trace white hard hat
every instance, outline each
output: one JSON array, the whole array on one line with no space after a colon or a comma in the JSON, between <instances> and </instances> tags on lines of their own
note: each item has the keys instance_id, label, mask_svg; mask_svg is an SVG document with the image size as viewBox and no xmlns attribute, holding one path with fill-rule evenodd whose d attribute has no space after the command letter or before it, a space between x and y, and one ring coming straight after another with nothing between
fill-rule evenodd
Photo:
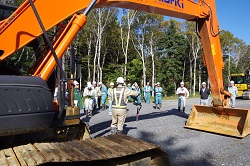
<instances>
[{"instance_id":1,"label":"white hard hat","mask_svg":"<svg viewBox=\"0 0 250 166\"><path fill-rule=\"evenodd\" d=\"M134 86L138 86L137 82L136 84L135 82Z\"/></svg>"},{"instance_id":2,"label":"white hard hat","mask_svg":"<svg viewBox=\"0 0 250 166\"><path fill-rule=\"evenodd\" d=\"M114 86L114 83L112 82L111 81L110 86Z\"/></svg>"},{"instance_id":3,"label":"white hard hat","mask_svg":"<svg viewBox=\"0 0 250 166\"><path fill-rule=\"evenodd\" d=\"M79 84L76 80L72 82L74 83L72 84L76 85L80 85Z\"/></svg>"},{"instance_id":4,"label":"white hard hat","mask_svg":"<svg viewBox=\"0 0 250 166\"><path fill-rule=\"evenodd\" d=\"M96 81L93 81L92 84L97 84Z\"/></svg>"},{"instance_id":5,"label":"white hard hat","mask_svg":"<svg viewBox=\"0 0 250 166\"><path fill-rule=\"evenodd\" d=\"M231 84L234 84L234 81L230 81Z\"/></svg>"},{"instance_id":6,"label":"white hard hat","mask_svg":"<svg viewBox=\"0 0 250 166\"><path fill-rule=\"evenodd\" d=\"M157 82L156 85L160 85L160 82Z\"/></svg>"},{"instance_id":7,"label":"white hard hat","mask_svg":"<svg viewBox=\"0 0 250 166\"><path fill-rule=\"evenodd\" d=\"M93 86L91 84L87 84L87 87L90 88Z\"/></svg>"},{"instance_id":8,"label":"white hard hat","mask_svg":"<svg viewBox=\"0 0 250 166\"><path fill-rule=\"evenodd\" d=\"M120 84L124 84L124 80L123 77L118 77L116 82Z\"/></svg>"},{"instance_id":9,"label":"white hard hat","mask_svg":"<svg viewBox=\"0 0 250 166\"><path fill-rule=\"evenodd\" d=\"M102 82L97 83L100 85L102 85Z\"/></svg>"},{"instance_id":10,"label":"white hard hat","mask_svg":"<svg viewBox=\"0 0 250 166\"><path fill-rule=\"evenodd\" d=\"M128 82L128 86L131 86L130 82L129 84Z\"/></svg>"},{"instance_id":11,"label":"white hard hat","mask_svg":"<svg viewBox=\"0 0 250 166\"><path fill-rule=\"evenodd\" d=\"M92 82L87 82L87 87L91 86L90 87L92 86L91 83Z\"/></svg>"},{"instance_id":12,"label":"white hard hat","mask_svg":"<svg viewBox=\"0 0 250 166\"><path fill-rule=\"evenodd\" d=\"M181 85L185 85L184 84L183 80L182 82L180 82Z\"/></svg>"},{"instance_id":13,"label":"white hard hat","mask_svg":"<svg viewBox=\"0 0 250 166\"><path fill-rule=\"evenodd\" d=\"M206 85L206 83L204 82L202 82L202 85Z\"/></svg>"}]
</instances>

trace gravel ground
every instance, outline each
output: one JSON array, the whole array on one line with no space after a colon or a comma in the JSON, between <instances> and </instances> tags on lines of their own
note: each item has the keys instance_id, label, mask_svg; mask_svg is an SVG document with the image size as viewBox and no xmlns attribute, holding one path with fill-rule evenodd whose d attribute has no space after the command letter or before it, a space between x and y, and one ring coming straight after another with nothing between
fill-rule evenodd
<instances>
[{"instance_id":1,"label":"gravel ground","mask_svg":"<svg viewBox=\"0 0 250 166\"><path fill-rule=\"evenodd\" d=\"M127 116L124 128L124 134L137 138L159 145L169 154L172 165L177 165L186 166L193 165L197 166L223 165L227 166L250 165L250 136L243 139L234 138L210 133L187 129L183 128L190 112L192 105L199 103L199 99L187 99L186 106L186 114L177 112L177 100L164 100L162 107L163 113L153 108L154 104L153 103L147 104L143 103L138 123L135 118L136 111L136 107L131 103L128 104L128 109ZM110 134L109 127L111 123L111 118L108 114L108 110L103 111L97 111L91 119L84 118L84 121L88 122L90 127L92 137L97 137ZM236 107L250 108L250 101L246 100L238 99L236 101Z\"/></svg>"}]
</instances>

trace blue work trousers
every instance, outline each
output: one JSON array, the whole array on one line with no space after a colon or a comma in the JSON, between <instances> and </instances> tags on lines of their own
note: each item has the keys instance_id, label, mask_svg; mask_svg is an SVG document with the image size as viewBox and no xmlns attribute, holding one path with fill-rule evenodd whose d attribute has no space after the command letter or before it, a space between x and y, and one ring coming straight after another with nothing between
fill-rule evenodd
<instances>
[{"instance_id":1,"label":"blue work trousers","mask_svg":"<svg viewBox=\"0 0 250 166\"><path fill-rule=\"evenodd\" d=\"M156 94L155 99L155 104L162 104L162 95L160 94Z\"/></svg>"},{"instance_id":2,"label":"blue work trousers","mask_svg":"<svg viewBox=\"0 0 250 166\"><path fill-rule=\"evenodd\" d=\"M146 103L150 103L150 97L151 93L149 92L145 92L145 97Z\"/></svg>"},{"instance_id":3,"label":"blue work trousers","mask_svg":"<svg viewBox=\"0 0 250 166\"><path fill-rule=\"evenodd\" d=\"M106 104L106 102L107 94L102 94L101 99L101 104Z\"/></svg>"}]
</instances>

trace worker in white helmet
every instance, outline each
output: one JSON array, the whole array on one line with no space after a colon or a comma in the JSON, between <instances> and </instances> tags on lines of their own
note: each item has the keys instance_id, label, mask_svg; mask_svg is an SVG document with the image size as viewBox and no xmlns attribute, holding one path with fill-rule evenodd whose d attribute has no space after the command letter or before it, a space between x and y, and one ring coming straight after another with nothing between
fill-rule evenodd
<instances>
[{"instance_id":1,"label":"worker in white helmet","mask_svg":"<svg viewBox=\"0 0 250 166\"><path fill-rule=\"evenodd\" d=\"M75 106L79 106L80 110L80 112L83 112L83 106L81 98L81 92L79 88L79 83L77 81L73 81L74 89L74 104Z\"/></svg>"},{"instance_id":2,"label":"worker in white helmet","mask_svg":"<svg viewBox=\"0 0 250 166\"><path fill-rule=\"evenodd\" d=\"M234 81L230 81L228 89L228 91L231 95L230 101L229 105L233 108L235 107L235 104L236 98L238 94L238 90L236 86L234 86Z\"/></svg>"},{"instance_id":3,"label":"worker in white helmet","mask_svg":"<svg viewBox=\"0 0 250 166\"><path fill-rule=\"evenodd\" d=\"M202 86L200 90L200 105L208 105L208 98L210 94L210 90L206 87L206 83L204 82L202 82Z\"/></svg>"},{"instance_id":4,"label":"worker in white helmet","mask_svg":"<svg viewBox=\"0 0 250 166\"><path fill-rule=\"evenodd\" d=\"M138 84L135 82L134 85L134 89L133 90L138 92L138 94L136 98L134 98L134 104L138 106L138 105L141 106L141 93L142 95L141 90Z\"/></svg>"},{"instance_id":5,"label":"worker in white helmet","mask_svg":"<svg viewBox=\"0 0 250 166\"><path fill-rule=\"evenodd\" d=\"M112 113L112 99L111 99L114 87L114 83L112 81L110 84L110 88L108 90L108 96L109 110L109 114L111 117Z\"/></svg>"},{"instance_id":6,"label":"worker in white helmet","mask_svg":"<svg viewBox=\"0 0 250 166\"><path fill-rule=\"evenodd\" d=\"M155 92L155 101L156 109L159 108L157 109L161 110L162 102L162 96L163 90L160 84L160 82L158 82L156 83Z\"/></svg>"},{"instance_id":7,"label":"worker in white helmet","mask_svg":"<svg viewBox=\"0 0 250 166\"><path fill-rule=\"evenodd\" d=\"M84 105L85 103L86 116L90 115L91 116L92 116L93 110L93 104L94 106L93 102L95 97L95 92L92 88L92 86L90 82L87 82L87 87L85 87L84 91L83 96L85 99Z\"/></svg>"},{"instance_id":8,"label":"worker in white helmet","mask_svg":"<svg viewBox=\"0 0 250 166\"><path fill-rule=\"evenodd\" d=\"M189 90L188 92L187 88L184 87L184 83L183 81L180 83L180 87L177 89L176 93L179 97L178 98L178 111L181 112L179 111L185 112L185 108L186 98L188 98L189 94Z\"/></svg>"},{"instance_id":9,"label":"worker in white helmet","mask_svg":"<svg viewBox=\"0 0 250 166\"><path fill-rule=\"evenodd\" d=\"M108 91L107 92L107 87L101 82L97 83L99 84L99 86L101 93L101 98L102 110L106 110L106 102Z\"/></svg>"},{"instance_id":10,"label":"worker in white helmet","mask_svg":"<svg viewBox=\"0 0 250 166\"><path fill-rule=\"evenodd\" d=\"M127 106L126 101L128 96L137 96L139 92L131 90L123 87L124 81L125 80L121 77L118 77L116 83L117 83L117 87L113 89L113 93L111 94L112 106L112 117L111 130L111 134L122 133L123 131L123 126L125 121L127 109Z\"/></svg>"}]
</instances>

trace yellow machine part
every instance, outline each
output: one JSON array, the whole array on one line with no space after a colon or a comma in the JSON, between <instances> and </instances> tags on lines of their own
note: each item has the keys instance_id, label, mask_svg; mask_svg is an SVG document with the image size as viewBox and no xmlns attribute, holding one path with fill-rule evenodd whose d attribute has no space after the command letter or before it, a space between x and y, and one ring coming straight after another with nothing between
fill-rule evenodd
<instances>
[{"instance_id":1,"label":"yellow machine part","mask_svg":"<svg viewBox=\"0 0 250 166\"><path fill-rule=\"evenodd\" d=\"M243 138L247 136L250 132L250 124L249 109L237 108L214 107L208 106L194 105L191 112L185 127L188 128L206 131L236 137Z\"/></svg>"},{"instance_id":2,"label":"yellow machine part","mask_svg":"<svg viewBox=\"0 0 250 166\"><path fill-rule=\"evenodd\" d=\"M80 110L79 106L76 106L72 107L70 106L66 108L66 118L65 123L68 125L79 124L80 122ZM68 118L71 117L73 118Z\"/></svg>"}]
</instances>

